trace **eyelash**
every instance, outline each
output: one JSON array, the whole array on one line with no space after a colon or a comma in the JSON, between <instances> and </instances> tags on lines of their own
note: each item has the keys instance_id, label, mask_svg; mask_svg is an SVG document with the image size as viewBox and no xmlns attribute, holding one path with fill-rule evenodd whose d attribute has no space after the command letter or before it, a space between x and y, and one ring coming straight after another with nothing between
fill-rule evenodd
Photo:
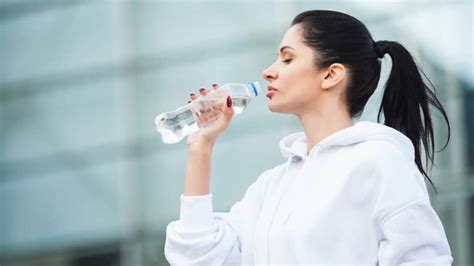
<instances>
[{"instance_id":1,"label":"eyelash","mask_svg":"<svg viewBox=\"0 0 474 266\"><path fill-rule=\"evenodd\" d=\"M289 64L292 60L293 59L289 59L282 61L286 64Z\"/></svg>"}]
</instances>

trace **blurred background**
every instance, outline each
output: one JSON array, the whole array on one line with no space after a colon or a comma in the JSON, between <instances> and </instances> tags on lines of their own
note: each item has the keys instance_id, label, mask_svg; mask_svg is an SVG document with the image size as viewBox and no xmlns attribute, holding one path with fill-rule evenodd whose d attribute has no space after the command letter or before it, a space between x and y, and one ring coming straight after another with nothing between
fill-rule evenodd
<instances>
[{"instance_id":1,"label":"blurred background","mask_svg":"<svg viewBox=\"0 0 474 266\"><path fill-rule=\"evenodd\" d=\"M0 265L124 265L167 265L163 252L166 225L179 216L179 197L182 192L186 157L186 141L173 145L164 145L154 126L154 116L187 103L189 93L216 83L259 81L264 89L269 84L262 79L262 71L274 61L280 42L292 19L300 12L311 9L328 9L346 12L364 22L376 40L395 40L406 46L436 87L436 93L447 111L452 127L451 140L447 148L435 156L436 166L429 172L439 192L437 196L430 190L431 200L444 225L457 265L473 265L474 165L473 1L376 1L372 0L332 1L102 1L79 0L59 1L21 1L3 0L0 7ZM267 107L267 97L254 99L242 115L238 115L214 148L212 170L212 189L215 211L226 211L243 196L246 189L263 171L286 161L279 152L278 142L285 135L302 130L294 117L270 112ZM382 79L359 120L376 121L380 98L390 67L390 58L386 55L382 68ZM439 113L433 113L436 127L436 151L445 145L447 128Z\"/></svg>"}]
</instances>

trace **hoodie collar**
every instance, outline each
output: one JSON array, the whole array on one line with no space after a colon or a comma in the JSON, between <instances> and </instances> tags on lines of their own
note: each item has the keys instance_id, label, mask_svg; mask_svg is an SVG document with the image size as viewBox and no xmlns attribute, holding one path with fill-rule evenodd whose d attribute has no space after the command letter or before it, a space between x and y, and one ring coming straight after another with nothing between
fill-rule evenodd
<instances>
[{"instance_id":1,"label":"hoodie collar","mask_svg":"<svg viewBox=\"0 0 474 266\"><path fill-rule=\"evenodd\" d=\"M347 128L338 131L326 137L313 147L308 156L307 153L307 140L304 132L292 133L281 139L280 144L280 149L284 158L290 158L294 161L297 161L311 157L315 150L316 149L325 149L332 146L345 146L367 141L372 140L381 140L390 142L396 144L395 146L397 147L412 160L414 160L414 148L411 140L400 132L388 126L374 122L366 121L360 121L355 124Z\"/></svg>"}]
</instances>

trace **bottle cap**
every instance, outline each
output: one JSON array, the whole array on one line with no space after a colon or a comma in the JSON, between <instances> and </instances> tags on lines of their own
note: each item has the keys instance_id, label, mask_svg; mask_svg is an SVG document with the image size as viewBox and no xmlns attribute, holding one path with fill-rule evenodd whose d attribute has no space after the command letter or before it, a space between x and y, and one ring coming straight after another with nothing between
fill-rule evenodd
<instances>
[{"instance_id":1,"label":"bottle cap","mask_svg":"<svg viewBox=\"0 0 474 266\"><path fill-rule=\"evenodd\" d=\"M261 88L259 82L257 81L253 82L248 82L249 86L252 88L254 96L258 96L261 92Z\"/></svg>"}]
</instances>

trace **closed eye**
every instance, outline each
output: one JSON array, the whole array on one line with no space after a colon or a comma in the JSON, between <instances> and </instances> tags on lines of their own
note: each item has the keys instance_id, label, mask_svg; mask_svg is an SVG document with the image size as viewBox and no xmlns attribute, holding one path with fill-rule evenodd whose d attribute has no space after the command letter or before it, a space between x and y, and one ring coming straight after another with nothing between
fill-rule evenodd
<instances>
[{"instance_id":1,"label":"closed eye","mask_svg":"<svg viewBox=\"0 0 474 266\"><path fill-rule=\"evenodd\" d=\"M289 59L282 61L286 64L289 64L292 60L293 59Z\"/></svg>"}]
</instances>

